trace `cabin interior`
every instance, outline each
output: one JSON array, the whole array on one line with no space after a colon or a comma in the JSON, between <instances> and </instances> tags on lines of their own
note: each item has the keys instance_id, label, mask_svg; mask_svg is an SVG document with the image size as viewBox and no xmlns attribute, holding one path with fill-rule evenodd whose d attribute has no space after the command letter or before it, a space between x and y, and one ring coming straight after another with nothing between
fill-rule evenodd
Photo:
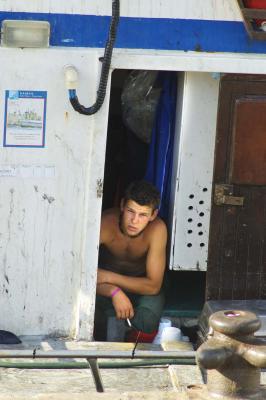
<instances>
[{"instance_id":1,"label":"cabin interior","mask_svg":"<svg viewBox=\"0 0 266 400\"><path fill-rule=\"evenodd\" d=\"M125 91L130 86L131 76L136 76L139 72L141 79L145 78L145 72L149 74L156 71L138 71L121 69L117 69L112 72L107 137L105 163L103 195L102 210L119 206L125 187L132 181L141 179L145 179L145 175L147 168L150 144L146 137L141 137L141 134L134 133L126 119L131 119L130 115L126 114L128 105L124 105L123 101L126 96ZM169 264L170 260L170 249L168 248L166 271L167 287L166 302L163 317L171 318L176 324L182 324L181 329L185 335L190 335L193 340L195 340L196 328L196 321L202 309L205 297L206 275L206 271L176 271L172 270ZM145 119L145 115L140 118L140 128L143 122L142 131L147 131L149 112ZM169 209L163 218L168 226L169 235L171 233L171 228L170 219L166 217L170 210L170 204L168 204ZM140 107L138 107L138 113L146 106L139 96L137 101L142 102ZM142 91L145 90L145 82L142 81ZM186 326L183 322L188 320L192 322ZM177 76L179 72L171 72ZM152 107L147 102L146 107ZM143 97L148 93L142 93ZM145 91L151 90L152 86Z\"/></svg>"}]
</instances>

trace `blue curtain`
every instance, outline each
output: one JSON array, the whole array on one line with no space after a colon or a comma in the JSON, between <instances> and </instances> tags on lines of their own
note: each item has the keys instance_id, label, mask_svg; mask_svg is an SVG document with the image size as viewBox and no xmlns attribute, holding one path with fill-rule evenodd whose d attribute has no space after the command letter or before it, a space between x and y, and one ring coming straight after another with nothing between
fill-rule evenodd
<instances>
[{"instance_id":1,"label":"blue curtain","mask_svg":"<svg viewBox=\"0 0 266 400\"><path fill-rule=\"evenodd\" d=\"M177 76L176 72L160 72L158 77L162 90L157 108L149 151L145 180L146 180L155 185L161 194L161 202L159 214L164 220L167 220L169 207L171 184L173 153L173 147L175 128L176 100L177 96Z\"/></svg>"}]
</instances>

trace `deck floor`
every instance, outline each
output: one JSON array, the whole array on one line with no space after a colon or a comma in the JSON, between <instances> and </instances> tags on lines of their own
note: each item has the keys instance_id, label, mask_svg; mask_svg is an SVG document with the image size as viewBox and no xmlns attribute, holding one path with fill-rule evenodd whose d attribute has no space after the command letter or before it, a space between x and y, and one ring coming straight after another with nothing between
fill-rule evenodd
<instances>
[{"instance_id":1,"label":"deck floor","mask_svg":"<svg viewBox=\"0 0 266 400\"><path fill-rule=\"evenodd\" d=\"M180 395L180 400L185 399L184 389L187 385L202 383L201 376L197 366L192 365L182 366L155 366L132 368L100 369L105 392L100 394L96 392L92 375L90 369L34 369L0 368L0 399L11 400L43 400L58 399L70 400L96 399L101 398L102 400L115 398L116 400L161 399L175 400L178 391ZM108 343L75 341L31 336L22 337L22 345L0 345L0 350L11 349L19 349L64 350L116 350L121 351L134 349L132 343ZM35 360L29 359L1 359L0 362L6 362L49 363L57 361L62 364L62 360L40 359ZM175 344L175 350L191 350L191 343L179 342ZM157 345L139 344L138 349L163 350ZM83 362L87 360L68 360L63 361ZM127 360L117 359L111 362L124 362ZM108 362L99 358L99 362Z\"/></svg>"},{"instance_id":2,"label":"deck floor","mask_svg":"<svg viewBox=\"0 0 266 400\"><path fill-rule=\"evenodd\" d=\"M171 365L171 366L105 369L100 369L105 392L97 394L90 369L44 369L6 368L0 367L0 400L106 400L206 400L207 396L206 388L203 384L201 373L196 365ZM103 343L78 341L30 336L22 337L22 344L10 346L0 344L0 352L9 349L38 349L47 351L52 350L101 350L124 351L133 349L133 343ZM0 359L0 362L50 363L57 361L60 365L63 361L86 362L84 360L26 359ZM164 344L164 350L192 350L191 344L186 342L177 342L169 344ZM140 350L163 350L159 345L138 344ZM266 399L265 372L262 373L261 399ZM114 360L108 360L116 363L125 362L124 358ZM99 362L107 361L99 358Z\"/></svg>"}]
</instances>

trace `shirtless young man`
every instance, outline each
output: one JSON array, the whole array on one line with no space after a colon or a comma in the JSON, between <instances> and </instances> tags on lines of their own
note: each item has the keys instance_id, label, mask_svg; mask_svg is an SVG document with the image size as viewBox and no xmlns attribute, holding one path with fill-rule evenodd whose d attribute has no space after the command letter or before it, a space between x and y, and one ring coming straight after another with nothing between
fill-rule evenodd
<instances>
[{"instance_id":1,"label":"shirtless young man","mask_svg":"<svg viewBox=\"0 0 266 400\"><path fill-rule=\"evenodd\" d=\"M160 198L159 192L154 186L144 181L137 181L129 185L121 202L120 209L111 209L104 212L102 218L100 238L100 247L95 320L95 340L105 340L106 334L106 318L114 313L118 319L131 319L133 326L146 333L151 333L157 329L164 303L164 296L161 289L165 269L166 257L167 230L164 222L157 216Z\"/></svg>"}]
</instances>

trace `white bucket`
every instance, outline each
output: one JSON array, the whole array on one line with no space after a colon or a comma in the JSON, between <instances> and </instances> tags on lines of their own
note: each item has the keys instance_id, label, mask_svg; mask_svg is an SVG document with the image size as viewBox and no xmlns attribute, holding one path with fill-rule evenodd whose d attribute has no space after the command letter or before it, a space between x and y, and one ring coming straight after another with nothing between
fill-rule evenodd
<instances>
[{"instance_id":1,"label":"white bucket","mask_svg":"<svg viewBox=\"0 0 266 400\"><path fill-rule=\"evenodd\" d=\"M153 341L153 344L160 344L161 342L161 336L164 329L171 326L172 325L171 320L170 320L166 318L161 318L160 320L159 329L158 327L158 332Z\"/></svg>"},{"instance_id":2,"label":"white bucket","mask_svg":"<svg viewBox=\"0 0 266 400\"><path fill-rule=\"evenodd\" d=\"M162 333L163 330L167 327L171 327L172 325L172 324L171 320L170 320L166 318L161 318L160 321L158 332L158 333Z\"/></svg>"},{"instance_id":3,"label":"white bucket","mask_svg":"<svg viewBox=\"0 0 266 400\"><path fill-rule=\"evenodd\" d=\"M180 341L182 340L182 336L181 331L179 328L173 327L165 327L162 333L161 338L161 342L173 342Z\"/></svg>"}]
</instances>

